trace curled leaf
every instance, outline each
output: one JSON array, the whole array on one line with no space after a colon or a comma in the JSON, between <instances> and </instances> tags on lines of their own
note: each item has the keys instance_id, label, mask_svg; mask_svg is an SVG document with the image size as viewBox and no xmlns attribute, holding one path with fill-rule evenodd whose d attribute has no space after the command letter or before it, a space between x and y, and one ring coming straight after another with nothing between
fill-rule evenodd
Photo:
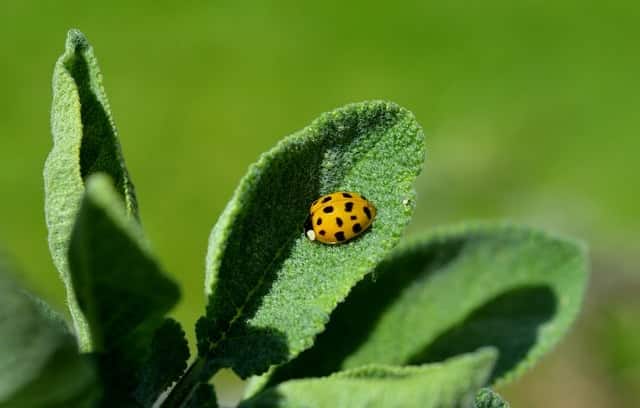
<instances>
[{"instance_id":1,"label":"curled leaf","mask_svg":"<svg viewBox=\"0 0 640 408\"><path fill-rule=\"evenodd\" d=\"M102 77L92 48L82 33L77 30L69 30L64 52L55 65L53 77L53 98L51 112L51 126L53 138L53 147L46 161L44 171L46 220L49 233L49 245L54 264L58 270L66 287L67 301L82 351L90 351L93 343L86 319L79 307L70 279L67 254L72 229L82 196L86 179L92 174L102 172L109 174L115 182L117 191L124 199L128 214L137 217L137 205L134 188L126 169L118 140L118 136L102 84Z\"/></svg>"},{"instance_id":2,"label":"curled leaf","mask_svg":"<svg viewBox=\"0 0 640 408\"><path fill-rule=\"evenodd\" d=\"M241 403L239 408L276 407L308 407L321 408L346 407L389 408L470 407L477 390L485 384L489 376L496 357L496 350L484 349L473 353L452 358L443 362L410 367L398 367L382 365L367 366L336 373L328 377L294 380L287 381L265 391Z\"/></svg>"}]
</instances>

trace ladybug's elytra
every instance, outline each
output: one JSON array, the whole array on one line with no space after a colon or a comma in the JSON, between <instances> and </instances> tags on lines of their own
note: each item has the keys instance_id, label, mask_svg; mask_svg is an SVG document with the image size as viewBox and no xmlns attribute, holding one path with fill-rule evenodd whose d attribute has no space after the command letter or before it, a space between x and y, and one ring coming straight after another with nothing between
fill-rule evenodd
<instances>
[{"instance_id":1,"label":"ladybug's elytra","mask_svg":"<svg viewBox=\"0 0 640 408\"><path fill-rule=\"evenodd\" d=\"M348 241L359 235L370 227L376 215L376 207L359 193L351 192L335 192L320 197L311 204L308 217L304 227L305 234L309 240L315 240L327 244L336 244Z\"/></svg>"}]
</instances>

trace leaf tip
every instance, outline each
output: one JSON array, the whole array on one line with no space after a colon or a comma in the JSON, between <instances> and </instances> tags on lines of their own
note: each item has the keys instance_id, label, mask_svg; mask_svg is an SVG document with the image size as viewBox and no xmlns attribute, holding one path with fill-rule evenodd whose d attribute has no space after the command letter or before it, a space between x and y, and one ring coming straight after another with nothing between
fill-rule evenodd
<instances>
[{"instance_id":1,"label":"leaf tip","mask_svg":"<svg viewBox=\"0 0 640 408\"><path fill-rule=\"evenodd\" d=\"M82 50L90 47L89 43L85 35L79 30L75 28L70 28L67 34L66 45L66 50L74 51L78 49Z\"/></svg>"}]
</instances>

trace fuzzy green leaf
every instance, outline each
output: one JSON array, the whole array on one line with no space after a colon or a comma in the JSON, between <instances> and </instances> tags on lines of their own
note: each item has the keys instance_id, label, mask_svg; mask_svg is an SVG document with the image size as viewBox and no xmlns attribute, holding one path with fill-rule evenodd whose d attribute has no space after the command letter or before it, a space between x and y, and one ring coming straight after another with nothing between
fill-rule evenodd
<instances>
[{"instance_id":1,"label":"fuzzy green leaf","mask_svg":"<svg viewBox=\"0 0 640 408\"><path fill-rule=\"evenodd\" d=\"M71 232L83 193L85 180L90 175L97 172L107 173L115 180L117 191L124 197L127 213L137 217L137 204L133 185L128 175L118 141L117 133L102 82L102 77L93 50L82 33L76 30L70 30L67 37L65 51L55 64L53 79L53 97L51 115L51 124L53 139L53 147L46 161L44 170L45 192L45 211L49 237L49 245L53 260L66 286L67 300L82 351L91 351L93 344L86 319L79 307L70 279L67 254Z\"/></svg>"},{"instance_id":2,"label":"fuzzy green leaf","mask_svg":"<svg viewBox=\"0 0 640 408\"><path fill-rule=\"evenodd\" d=\"M360 282L345 301L335 310L325 331L317 339L315 345L291 362L276 369L269 377L254 381L250 394L267 383L271 385L294 378L319 377L337 371L374 363L400 365L434 362L485 346L496 347L500 354L492 375L492 380L502 383L522 373L552 347L566 332L579 311L587 278L585 253L578 245L528 228L503 225L480 224L473 226L460 226L441 229L399 247L374 272L375 279Z\"/></svg>"},{"instance_id":3,"label":"fuzzy green leaf","mask_svg":"<svg viewBox=\"0 0 640 408\"><path fill-rule=\"evenodd\" d=\"M209 296L207 319L199 322L200 353L206 353L213 365L232 368L242 377L262 372L272 364L284 362L312 345L314 336L323 330L331 312L345 297L353 285L364 277L396 244L412 214L415 194L412 185L422 166L424 155L423 134L411 113L395 104L384 102L367 102L350 105L323 115L309 126L285 139L251 166L211 233L207 262L206 291ZM379 209L372 228L357 239L341 245L331 246L310 241L301 233L311 202L322 194L340 190L361 192Z\"/></svg>"},{"instance_id":4,"label":"fuzzy green leaf","mask_svg":"<svg viewBox=\"0 0 640 408\"><path fill-rule=\"evenodd\" d=\"M178 300L179 290L175 283L166 277L152 254L137 222L127 215L122 201L107 176L98 173L88 179L85 193L72 234L69 251L69 263L73 286L83 312L87 316L92 335L98 350L110 349L142 323L165 315Z\"/></svg>"},{"instance_id":5,"label":"fuzzy green leaf","mask_svg":"<svg viewBox=\"0 0 640 408\"><path fill-rule=\"evenodd\" d=\"M179 299L179 290L175 283L165 276L150 250L139 225L134 219L128 216L121 198L106 175L97 174L88 177L85 193L72 234L69 251L69 267L74 291L77 295L78 303L88 322L94 349L100 353L101 369L105 383L109 384L107 393L109 397L117 395L114 390L127 391L127 395L132 394L137 386L136 376L148 351L154 331L162 322L162 318Z\"/></svg>"},{"instance_id":6,"label":"fuzzy green leaf","mask_svg":"<svg viewBox=\"0 0 640 408\"><path fill-rule=\"evenodd\" d=\"M21 407L87 407L99 397L100 389L93 364L87 356L78 354L76 341L61 317L54 312L43 302L23 292L6 274L0 264L0 297L2 304L0 311L0 408Z\"/></svg>"},{"instance_id":7,"label":"fuzzy green leaf","mask_svg":"<svg viewBox=\"0 0 640 408\"><path fill-rule=\"evenodd\" d=\"M154 335L151 345L151 353L141 370L141 381L135 393L137 401L144 407L151 407L161 393L180 377L187 367L187 361L189 357L189 349L185 334L178 322L172 319L165 319L163 325L158 328Z\"/></svg>"},{"instance_id":8,"label":"fuzzy green leaf","mask_svg":"<svg viewBox=\"0 0 640 408\"><path fill-rule=\"evenodd\" d=\"M240 404L241 408L275 407L302 408L365 407L369 408L412 407L420 408L439 407L470 407L477 390L485 384L490 375L496 356L495 350L485 349L471 354L455 357L443 362L409 367L399 367L380 365L372 365L336 373L328 377L288 381L271 388Z\"/></svg>"},{"instance_id":9,"label":"fuzzy green leaf","mask_svg":"<svg viewBox=\"0 0 640 408\"><path fill-rule=\"evenodd\" d=\"M474 404L474 408L510 408L510 405L498 394L489 388L482 388L477 394L475 398Z\"/></svg>"}]
</instances>

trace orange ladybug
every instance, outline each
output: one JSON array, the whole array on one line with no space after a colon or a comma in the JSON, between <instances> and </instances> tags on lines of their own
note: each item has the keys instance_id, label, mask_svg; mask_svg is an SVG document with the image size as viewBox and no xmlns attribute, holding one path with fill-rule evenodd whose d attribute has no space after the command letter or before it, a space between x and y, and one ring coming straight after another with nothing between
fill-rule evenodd
<instances>
[{"instance_id":1,"label":"orange ladybug","mask_svg":"<svg viewBox=\"0 0 640 408\"><path fill-rule=\"evenodd\" d=\"M362 195L354 192L335 192L320 197L311 204L308 217L304 225L305 234L310 241L318 241L325 244L337 244L346 242L361 234L370 227L377 213L375 206Z\"/></svg>"}]
</instances>

